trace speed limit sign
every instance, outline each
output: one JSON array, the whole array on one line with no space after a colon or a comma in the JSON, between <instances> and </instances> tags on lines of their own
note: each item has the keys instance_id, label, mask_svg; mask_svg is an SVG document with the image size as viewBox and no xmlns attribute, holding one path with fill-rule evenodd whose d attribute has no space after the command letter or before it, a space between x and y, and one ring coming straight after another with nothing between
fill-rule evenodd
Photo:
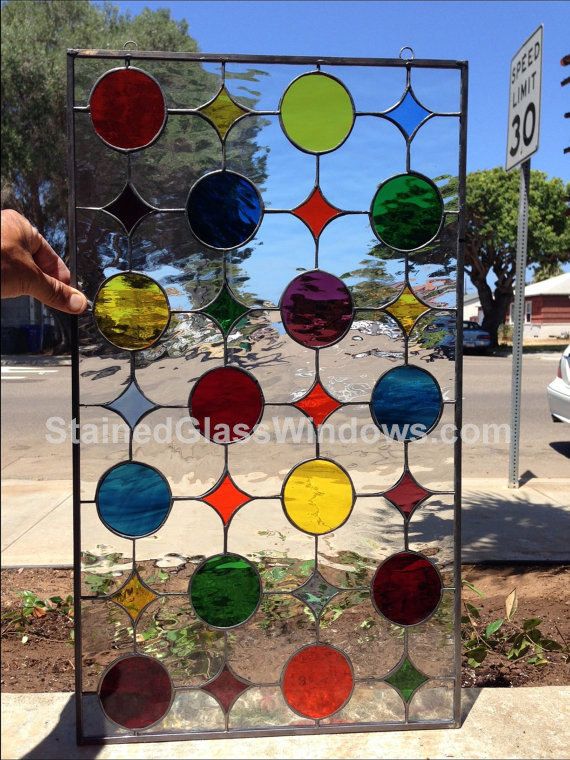
<instances>
[{"instance_id":1,"label":"speed limit sign","mask_svg":"<svg viewBox=\"0 0 570 760\"><path fill-rule=\"evenodd\" d=\"M506 169L507 171L522 163L538 150L539 141L543 33L542 24L520 48L512 59L510 70L509 105Z\"/></svg>"}]
</instances>

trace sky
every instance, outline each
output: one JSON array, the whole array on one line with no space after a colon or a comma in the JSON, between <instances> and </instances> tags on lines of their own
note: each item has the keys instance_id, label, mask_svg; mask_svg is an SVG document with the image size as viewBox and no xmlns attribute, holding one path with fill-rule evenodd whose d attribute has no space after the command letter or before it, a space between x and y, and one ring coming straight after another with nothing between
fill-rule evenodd
<instances>
[{"instance_id":1,"label":"sky","mask_svg":"<svg viewBox=\"0 0 570 760\"><path fill-rule=\"evenodd\" d=\"M442 58L468 60L470 69L469 103L468 171L505 165L509 75L509 60L540 23L544 24L544 43L540 147L532 159L532 167L570 182L570 155L563 155L563 148L570 144L570 123L562 117L570 108L570 86L561 87L561 80L570 73L560 65L561 58L570 52L570 5L566 2L498 2L455 1L393 2L349 0L272 0L156 1L125 0L117 3L121 10L136 15L145 7L170 9L172 18L188 20L190 34L196 39L202 52L223 53L373 57L397 57L402 46L411 46L417 58Z\"/></svg>"}]
</instances>

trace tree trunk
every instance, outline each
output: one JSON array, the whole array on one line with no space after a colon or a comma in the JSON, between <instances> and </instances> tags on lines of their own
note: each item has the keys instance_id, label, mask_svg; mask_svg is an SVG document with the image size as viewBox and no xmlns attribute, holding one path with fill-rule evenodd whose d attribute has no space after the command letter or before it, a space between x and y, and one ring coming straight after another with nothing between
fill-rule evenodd
<instances>
[{"instance_id":1,"label":"tree trunk","mask_svg":"<svg viewBox=\"0 0 570 760\"><path fill-rule=\"evenodd\" d=\"M494 294L486 279L486 271L482 276L478 276L472 268L470 276L473 283L477 289L481 304L484 316L482 324L482 328L490 334L491 338L491 348L498 348L498 333L499 327L503 324L509 304L512 298L512 287L510 292L507 290L495 288Z\"/></svg>"},{"instance_id":2,"label":"tree trunk","mask_svg":"<svg viewBox=\"0 0 570 760\"><path fill-rule=\"evenodd\" d=\"M491 338L491 344L492 348L498 348L498 331L500 327L504 322L507 309L509 305L511 298L509 294L501 292L499 293L495 292L495 297L491 299L490 307L486 310L483 306L484 316L482 324L482 328L490 334Z\"/></svg>"}]
</instances>

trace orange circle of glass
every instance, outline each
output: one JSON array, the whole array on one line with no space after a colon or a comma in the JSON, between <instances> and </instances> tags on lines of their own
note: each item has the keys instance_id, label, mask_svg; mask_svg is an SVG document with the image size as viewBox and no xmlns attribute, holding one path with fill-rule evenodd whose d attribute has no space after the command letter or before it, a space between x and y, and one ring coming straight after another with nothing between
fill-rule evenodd
<instances>
[{"instance_id":1,"label":"orange circle of glass","mask_svg":"<svg viewBox=\"0 0 570 760\"><path fill-rule=\"evenodd\" d=\"M300 650L291 658L286 667L282 683L283 694L290 707L298 713L306 717L317 719L328 717L343 707L350 698L353 686L353 673L347 657L337 649L326 645L310 645Z\"/></svg>"},{"instance_id":2,"label":"orange circle of glass","mask_svg":"<svg viewBox=\"0 0 570 760\"><path fill-rule=\"evenodd\" d=\"M131 67L112 70L101 78L96 84L91 94L89 103L92 122L95 130L99 137L110 146L122 150L137 150L145 147L154 141L161 131L166 119L166 108L164 96L158 83L142 70Z\"/></svg>"},{"instance_id":3,"label":"orange circle of glass","mask_svg":"<svg viewBox=\"0 0 570 760\"><path fill-rule=\"evenodd\" d=\"M150 347L159 339L169 323L169 309L167 297L161 287L152 279L145 275L133 272L127 272L113 276L104 282L97 294L93 308L93 312L97 326L105 338L115 346L129 350L140 350Z\"/></svg>"}]
</instances>

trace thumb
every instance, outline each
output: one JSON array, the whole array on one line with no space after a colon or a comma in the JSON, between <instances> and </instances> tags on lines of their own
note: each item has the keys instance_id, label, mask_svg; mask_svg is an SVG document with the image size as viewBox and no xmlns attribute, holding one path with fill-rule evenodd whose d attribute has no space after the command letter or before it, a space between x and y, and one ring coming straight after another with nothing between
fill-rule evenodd
<instances>
[{"instance_id":1,"label":"thumb","mask_svg":"<svg viewBox=\"0 0 570 760\"><path fill-rule=\"evenodd\" d=\"M29 284L28 294L40 300L45 305L70 314L81 314L87 307L87 300L81 292L45 273L37 266Z\"/></svg>"}]
</instances>

